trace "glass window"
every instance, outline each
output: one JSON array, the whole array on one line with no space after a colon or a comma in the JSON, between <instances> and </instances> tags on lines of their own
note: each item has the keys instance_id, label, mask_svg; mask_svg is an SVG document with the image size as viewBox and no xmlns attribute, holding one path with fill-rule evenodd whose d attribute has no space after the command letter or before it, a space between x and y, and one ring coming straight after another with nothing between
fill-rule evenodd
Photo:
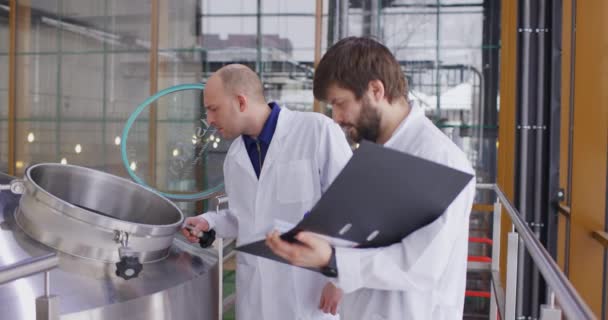
<instances>
[{"instance_id":1,"label":"glass window","mask_svg":"<svg viewBox=\"0 0 608 320\"><path fill-rule=\"evenodd\" d=\"M18 176L29 165L40 162L66 162L98 169L125 176L115 138L119 136L128 116L149 94L150 6L150 2L141 0L127 2L114 0L97 1L63 0L59 1L34 1L19 7L17 33L17 74L15 79L17 107L16 161Z\"/></svg>"},{"instance_id":2,"label":"glass window","mask_svg":"<svg viewBox=\"0 0 608 320\"><path fill-rule=\"evenodd\" d=\"M0 172L8 173L8 133L8 120L7 122L9 97L8 98L9 68L9 61L8 57L9 47L9 25L7 8L0 7Z\"/></svg>"}]
</instances>

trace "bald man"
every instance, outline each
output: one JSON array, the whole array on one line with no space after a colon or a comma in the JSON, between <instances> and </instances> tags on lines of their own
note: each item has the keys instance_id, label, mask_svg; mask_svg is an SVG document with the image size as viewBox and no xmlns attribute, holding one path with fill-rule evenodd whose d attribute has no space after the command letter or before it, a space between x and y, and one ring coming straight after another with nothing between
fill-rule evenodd
<instances>
[{"instance_id":1,"label":"bald man","mask_svg":"<svg viewBox=\"0 0 608 320\"><path fill-rule=\"evenodd\" d=\"M350 158L351 150L341 129L329 118L317 113L291 111L280 107L275 102L267 103L264 97L262 83L256 74L246 66L234 64L223 67L209 78L204 93L204 103L209 123L218 129L225 139L235 139L228 150L224 166L225 189L229 199L229 208L218 214L211 212L186 219L185 223L193 228L192 233L182 228L183 234L192 242L199 241L192 234L213 229L219 237L236 238L239 245L262 239L279 221L295 224L301 220L305 212L310 210ZM237 256L236 293L236 318L240 320L308 319L337 319L336 312L342 293L320 274L239 252Z\"/></svg>"}]
</instances>

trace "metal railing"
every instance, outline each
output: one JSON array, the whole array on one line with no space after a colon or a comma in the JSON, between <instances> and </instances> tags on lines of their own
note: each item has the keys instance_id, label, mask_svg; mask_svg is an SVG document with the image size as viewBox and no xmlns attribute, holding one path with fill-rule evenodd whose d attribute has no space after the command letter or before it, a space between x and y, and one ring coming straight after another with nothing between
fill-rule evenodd
<instances>
[{"instance_id":1,"label":"metal railing","mask_svg":"<svg viewBox=\"0 0 608 320\"><path fill-rule=\"evenodd\" d=\"M218 252L218 319L223 320L224 311L229 310L234 304L235 298L234 294L224 298L223 281L224 262L231 258L236 252L234 251L235 243L234 239L223 239L219 236L216 240L215 246ZM221 193L214 197L211 204L215 207L215 211L219 214L220 210L228 204L228 198L226 194Z\"/></svg>"},{"instance_id":2,"label":"metal railing","mask_svg":"<svg viewBox=\"0 0 608 320\"><path fill-rule=\"evenodd\" d=\"M49 271L59 265L59 259L56 253L52 253L47 255L38 257L31 258L6 266L0 268L0 285L32 275L44 272L45 276L44 295L36 298L36 320L59 320L59 297L55 295L50 295L50 275Z\"/></svg>"},{"instance_id":3,"label":"metal railing","mask_svg":"<svg viewBox=\"0 0 608 320\"><path fill-rule=\"evenodd\" d=\"M516 301L518 247L521 240L533 261L544 278L550 290L550 305L541 307L541 318L550 319L559 318L562 310L569 319L596 319L596 317L574 288L557 264L522 218L517 210L496 184L477 184L477 190L491 190L495 192L497 197L494 207L493 220L492 273L492 299L490 309L491 320L496 318L497 311L499 311L502 319L515 319ZM512 230L508 236L506 271L507 275L504 293L504 301L501 296L503 291L500 284L500 279L498 275L500 254L500 220L503 205L512 223ZM559 308L553 304L553 296L559 303Z\"/></svg>"}]
</instances>

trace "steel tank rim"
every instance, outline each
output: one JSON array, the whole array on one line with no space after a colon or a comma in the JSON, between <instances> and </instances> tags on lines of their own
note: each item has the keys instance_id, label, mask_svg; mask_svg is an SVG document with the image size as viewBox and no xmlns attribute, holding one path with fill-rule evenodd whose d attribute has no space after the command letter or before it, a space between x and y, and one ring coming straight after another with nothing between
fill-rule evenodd
<instances>
[{"instance_id":1,"label":"steel tank rim","mask_svg":"<svg viewBox=\"0 0 608 320\"><path fill-rule=\"evenodd\" d=\"M127 232L133 235L157 237L170 236L174 235L181 227L185 218L180 208L168 199L159 194L152 189L138 184L130 180L104 172L84 167L69 164L47 163L38 163L27 168L24 177L26 189L22 197L31 197L71 218L78 220L96 227L101 227L110 230L119 230ZM84 172L88 175L98 175L105 179L114 179L147 193L152 197L156 197L170 206L178 214L179 218L176 222L168 224L147 224L122 220L118 218L110 216L103 216L97 213L79 207L54 195L34 181L31 172L37 168L53 167L68 168L72 170Z\"/></svg>"}]
</instances>

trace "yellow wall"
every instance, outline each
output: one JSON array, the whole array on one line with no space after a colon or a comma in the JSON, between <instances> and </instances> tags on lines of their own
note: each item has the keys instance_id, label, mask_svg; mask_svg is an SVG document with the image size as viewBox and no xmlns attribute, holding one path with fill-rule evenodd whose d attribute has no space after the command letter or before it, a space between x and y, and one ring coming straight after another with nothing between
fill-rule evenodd
<instances>
[{"instance_id":1,"label":"yellow wall","mask_svg":"<svg viewBox=\"0 0 608 320\"><path fill-rule=\"evenodd\" d=\"M574 79L574 97L572 161L571 214L570 279L581 295L597 315L601 315L603 278L603 262L604 248L590 236L594 230L604 230L606 215L606 194L608 142L608 1L600 0L578 0L576 11L576 19ZM566 174L567 164L562 166L562 174ZM562 80L568 83L569 75L565 74ZM567 148L567 140L562 142L562 147ZM562 130L569 130L568 126L564 126Z\"/></svg>"}]
</instances>

